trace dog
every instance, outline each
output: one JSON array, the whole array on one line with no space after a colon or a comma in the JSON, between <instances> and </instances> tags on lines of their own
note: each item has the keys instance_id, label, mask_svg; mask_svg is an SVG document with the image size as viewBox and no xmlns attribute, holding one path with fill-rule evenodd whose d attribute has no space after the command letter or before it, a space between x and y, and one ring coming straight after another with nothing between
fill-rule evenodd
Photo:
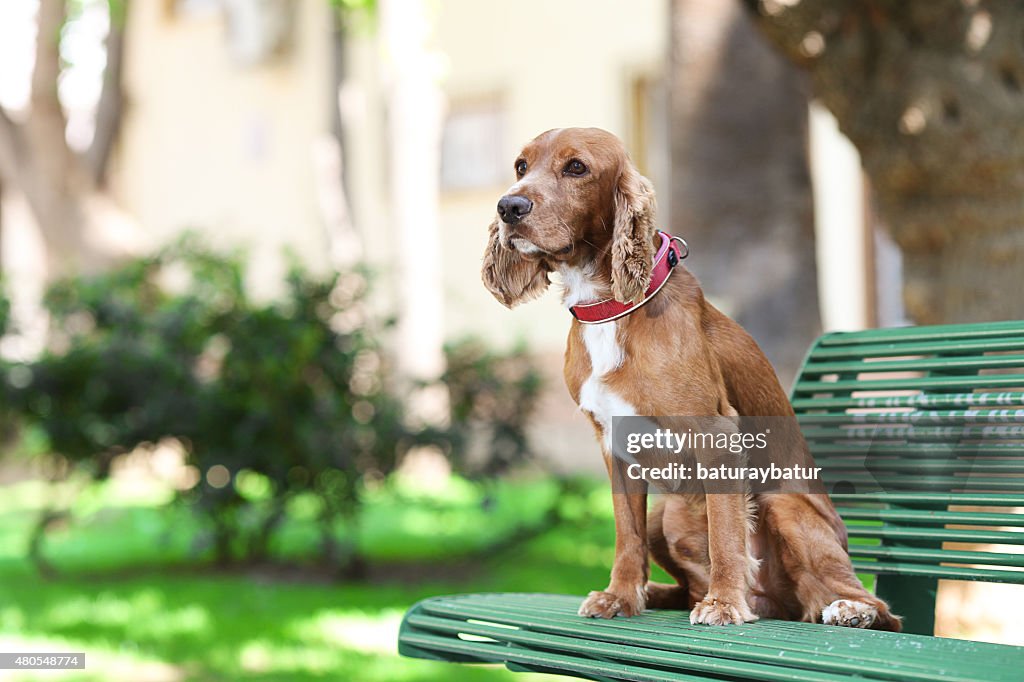
<instances>
[{"instance_id":1,"label":"dog","mask_svg":"<svg viewBox=\"0 0 1024 682\"><path fill-rule=\"evenodd\" d=\"M549 287L552 272L561 277L563 303L578 318L585 314L598 319L572 319L565 356L564 377L571 396L592 424L614 486L624 484L623 465L611 452L611 418L624 415L794 417L794 412L769 362L750 335L706 300L697 281L680 263L654 287L651 280L666 258L677 261L686 256L674 240L655 229L655 194L651 183L636 170L619 138L598 128L550 129L527 144L514 162L515 181L498 203L481 266L486 288L509 309L539 296ZM637 616L647 608L690 609L690 622L711 625L739 624L766 617L899 632L901 622L883 601L866 591L855 575L848 554L845 528L827 495L809 493L668 495L647 514L647 486L626 488L613 496L616 539L609 586L589 593L579 609L581 617ZM648 555L676 581L675 586L650 582ZM794 446L808 452L802 435Z\"/></svg>"}]
</instances>

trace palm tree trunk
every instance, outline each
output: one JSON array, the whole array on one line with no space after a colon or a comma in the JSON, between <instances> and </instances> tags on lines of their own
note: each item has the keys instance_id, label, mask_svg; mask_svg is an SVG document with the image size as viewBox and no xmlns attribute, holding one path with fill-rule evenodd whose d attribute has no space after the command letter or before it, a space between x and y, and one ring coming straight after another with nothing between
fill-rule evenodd
<instances>
[{"instance_id":1,"label":"palm tree trunk","mask_svg":"<svg viewBox=\"0 0 1024 682\"><path fill-rule=\"evenodd\" d=\"M739 5L712 0L673 0L670 76L670 108L672 120L672 226L691 243L692 255L686 265L697 274L709 299L747 328L772 360L785 383L795 374L805 348L820 331L811 193L807 157L807 102L800 72L765 46Z\"/></svg>"}]
</instances>

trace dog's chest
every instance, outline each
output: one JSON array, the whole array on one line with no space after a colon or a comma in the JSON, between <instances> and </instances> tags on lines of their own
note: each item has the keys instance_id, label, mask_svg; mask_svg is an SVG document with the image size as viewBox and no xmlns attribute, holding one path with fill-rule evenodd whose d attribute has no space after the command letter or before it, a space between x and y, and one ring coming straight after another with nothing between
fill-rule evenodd
<instances>
[{"instance_id":1,"label":"dog's chest","mask_svg":"<svg viewBox=\"0 0 1024 682\"><path fill-rule=\"evenodd\" d=\"M632 416L636 414L634 407L620 395L609 387L605 380L607 375L619 369L625 360L624 351L617 338L617 326L614 321L597 325L583 325L581 335L584 348L589 357L591 370L584 380L580 388L578 401L581 410L591 415L600 427L606 448L610 448L611 440L612 418L616 416Z\"/></svg>"},{"instance_id":2,"label":"dog's chest","mask_svg":"<svg viewBox=\"0 0 1024 682\"><path fill-rule=\"evenodd\" d=\"M624 350L618 339L618 325L615 321L592 325L581 325L577 343L581 342L582 350L589 358L589 372L571 379L567 367L567 379L570 383L570 390L576 395L580 409L591 416L601 429L606 451L610 451L612 422L613 416L632 416L636 414L635 409L620 395L611 389L604 380L607 375L619 369L626 360ZM560 270L563 288L563 303L567 308L581 302L594 300L601 297L592 268L563 266ZM577 389L575 383L580 382Z\"/></svg>"}]
</instances>

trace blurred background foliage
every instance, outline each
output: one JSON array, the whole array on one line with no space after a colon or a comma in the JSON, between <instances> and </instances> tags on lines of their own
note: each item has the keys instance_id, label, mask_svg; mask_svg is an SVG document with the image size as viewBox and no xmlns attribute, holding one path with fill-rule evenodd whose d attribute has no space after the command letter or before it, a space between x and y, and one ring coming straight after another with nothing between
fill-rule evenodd
<instances>
[{"instance_id":1,"label":"blurred background foliage","mask_svg":"<svg viewBox=\"0 0 1024 682\"><path fill-rule=\"evenodd\" d=\"M58 281L44 298L55 329L45 351L32 361L4 365L3 387L11 425L44 437L35 447L55 483L73 478L105 481L117 457L170 440L182 449L186 469L178 494L207 530L212 560L221 565L269 559L274 534L297 499L314 511L319 542L307 558L341 577L363 575L364 557L348 540L359 526L367 486L387 480L411 449L424 446L447 454L456 473L487 481L529 461L531 454L526 428L541 386L540 376L522 347L505 354L491 351L478 341L466 340L447 347L448 368L442 379L451 392L451 414L442 426L410 427L400 398L402 386L381 343L390 322L375 318L365 304L372 277L364 268L317 277L295 263L287 277L287 294L271 302L256 303L245 292L242 254L217 255L189 236L151 257L133 260L101 274ZM39 551L42 533L62 511L48 508L40 516L33 546ZM43 570L54 570L38 551L34 557Z\"/></svg>"}]
</instances>

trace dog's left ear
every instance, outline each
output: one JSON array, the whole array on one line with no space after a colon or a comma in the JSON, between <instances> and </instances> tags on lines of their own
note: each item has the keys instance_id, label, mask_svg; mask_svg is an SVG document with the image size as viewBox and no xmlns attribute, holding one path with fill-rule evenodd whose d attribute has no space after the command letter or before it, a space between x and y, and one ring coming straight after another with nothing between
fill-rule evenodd
<instances>
[{"instance_id":1,"label":"dog's left ear","mask_svg":"<svg viewBox=\"0 0 1024 682\"><path fill-rule=\"evenodd\" d=\"M640 174L631 163L627 163L618 180L614 195L614 218L612 252L612 294L616 300L625 303L641 301L650 283L652 266L655 251L652 241L654 232L655 196L653 187L649 180Z\"/></svg>"}]
</instances>

